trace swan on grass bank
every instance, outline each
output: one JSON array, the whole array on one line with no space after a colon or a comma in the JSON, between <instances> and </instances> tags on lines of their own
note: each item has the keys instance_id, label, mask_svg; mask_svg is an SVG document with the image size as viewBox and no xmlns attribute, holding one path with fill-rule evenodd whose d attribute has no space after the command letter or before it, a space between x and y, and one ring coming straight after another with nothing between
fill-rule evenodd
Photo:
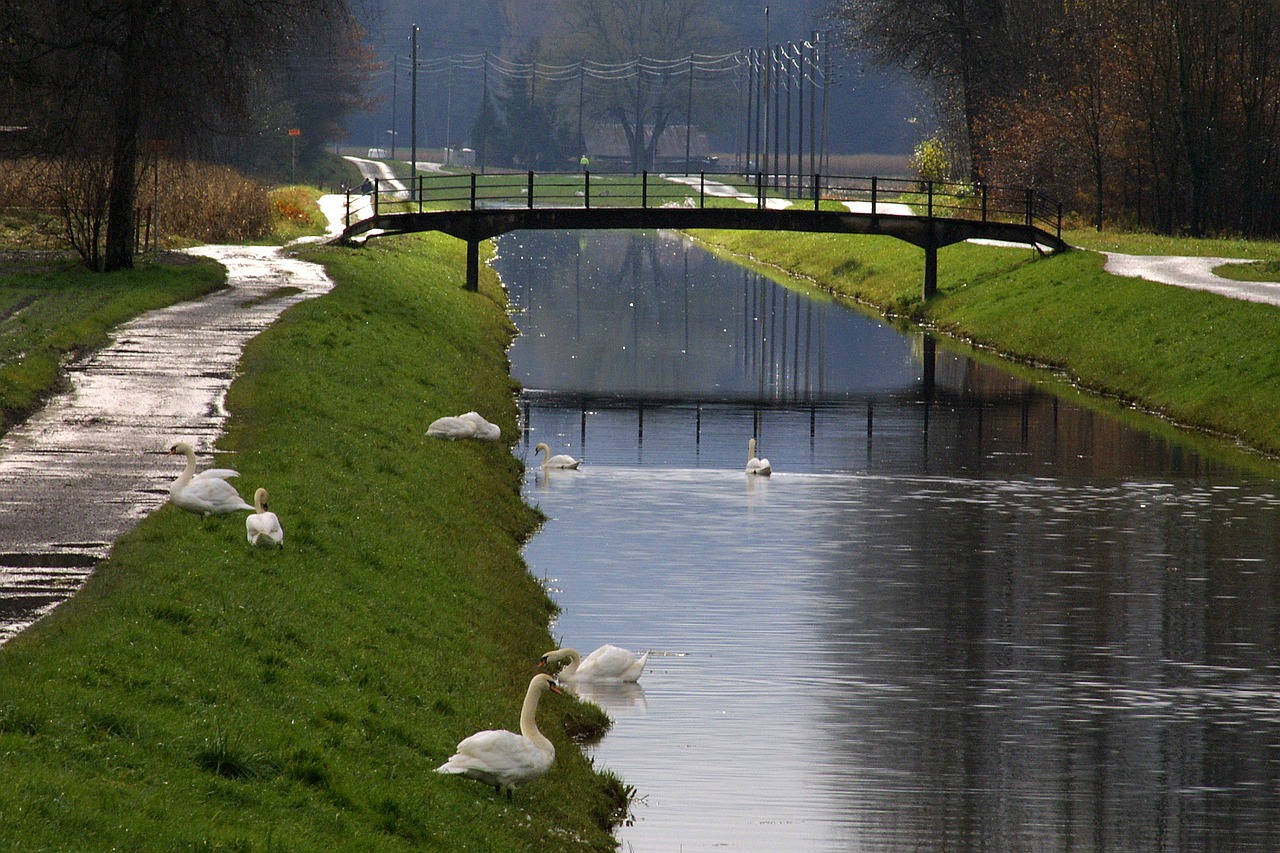
<instances>
[{"instance_id":1,"label":"swan on grass bank","mask_svg":"<svg viewBox=\"0 0 1280 853\"><path fill-rule=\"evenodd\" d=\"M750 475L770 476L772 472L771 466L768 459L760 459L756 458L756 438L750 438L748 444L748 459L746 465L745 472Z\"/></svg>"},{"instance_id":2,"label":"swan on grass bank","mask_svg":"<svg viewBox=\"0 0 1280 853\"><path fill-rule=\"evenodd\" d=\"M535 447L535 458L540 453L546 453L540 466L544 469L577 469L583 460L564 454L551 455L549 446L545 443L538 443Z\"/></svg>"},{"instance_id":3,"label":"swan on grass bank","mask_svg":"<svg viewBox=\"0 0 1280 853\"><path fill-rule=\"evenodd\" d=\"M169 455L180 454L186 456L186 465L182 474L169 487L171 503L182 509L205 516L226 514L244 510L253 511L254 507L245 502L227 479L238 476L238 472L231 469L210 469L197 475L194 447L185 442L178 442L169 449Z\"/></svg>"},{"instance_id":4,"label":"swan on grass bank","mask_svg":"<svg viewBox=\"0 0 1280 853\"><path fill-rule=\"evenodd\" d=\"M489 441L498 441L501 437L500 428L476 412L472 411L459 416L445 416L437 419L428 426L427 432L428 436L450 440L475 439Z\"/></svg>"},{"instance_id":5,"label":"swan on grass bank","mask_svg":"<svg viewBox=\"0 0 1280 853\"><path fill-rule=\"evenodd\" d=\"M536 713L541 695L546 692L563 693L555 680L543 672L532 677L523 702L520 718L521 735L505 730L487 730L476 733L459 742L455 753L435 772L462 775L493 786L499 793L505 791L509 800L515 786L532 781L546 774L554 763L555 747L539 730L536 721Z\"/></svg>"},{"instance_id":6,"label":"swan on grass bank","mask_svg":"<svg viewBox=\"0 0 1280 853\"><path fill-rule=\"evenodd\" d=\"M283 546L284 532L276 514L267 509L268 493L265 488L258 488L255 493L255 512L246 517L246 531L249 544L256 546L260 545Z\"/></svg>"},{"instance_id":7,"label":"swan on grass bank","mask_svg":"<svg viewBox=\"0 0 1280 853\"><path fill-rule=\"evenodd\" d=\"M583 659L577 650L567 647L554 650L543 655L539 662L539 667L546 667L568 660L567 664L557 674L557 678L569 683L598 682L636 682L642 673L650 652L637 656L634 652L606 643Z\"/></svg>"}]
</instances>

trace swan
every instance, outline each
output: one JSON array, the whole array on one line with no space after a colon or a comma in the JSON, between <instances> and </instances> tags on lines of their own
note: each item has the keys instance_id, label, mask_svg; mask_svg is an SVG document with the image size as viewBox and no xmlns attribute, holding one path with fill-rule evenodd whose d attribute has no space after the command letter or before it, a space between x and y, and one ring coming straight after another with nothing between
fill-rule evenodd
<instances>
[{"instance_id":1,"label":"swan","mask_svg":"<svg viewBox=\"0 0 1280 853\"><path fill-rule=\"evenodd\" d=\"M750 438L748 444L749 452L745 470L747 474L751 474L765 476L771 475L772 471L771 466L768 459L760 459L756 458L756 438Z\"/></svg>"},{"instance_id":2,"label":"swan","mask_svg":"<svg viewBox=\"0 0 1280 853\"><path fill-rule=\"evenodd\" d=\"M638 656L633 652L607 643L593 652L584 659L574 648L561 648L544 654L538 663L541 668L565 660L569 661L556 676L566 682L600 682L604 681L627 682L637 682L649 658L648 652Z\"/></svg>"},{"instance_id":3,"label":"swan","mask_svg":"<svg viewBox=\"0 0 1280 853\"><path fill-rule=\"evenodd\" d=\"M545 470L549 468L562 469L577 469L582 461L565 454L551 455L549 446L544 443L538 443L535 447L535 457L540 453L545 452L546 454L540 466Z\"/></svg>"},{"instance_id":4,"label":"swan","mask_svg":"<svg viewBox=\"0 0 1280 853\"><path fill-rule=\"evenodd\" d=\"M185 442L178 442L169 449L168 454L183 454L186 458L186 465L182 475L169 486L171 502L179 508L205 516L225 514L243 510L253 511L254 507L246 503L225 477L239 475L230 469L211 469L212 473L197 476L195 472L195 453L191 445Z\"/></svg>"},{"instance_id":5,"label":"swan","mask_svg":"<svg viewBox=\"0 0 1280 853\"><path fill-rule=\"evenodd\" d=\"M246 517L246 527L248 542L252 545L273 545L282 547L283 543L284 533L276 514L267 509L268 491L264 488L258 488L255 493L255 512Z\"/></svg>"},{"instance_id":6,"label":"swan","mask_svg":"<svg viewBox=\"0 0 1280 853\"><path fill-rule=\"evenodd\" d=\"M509 800L515 786L537 779L546 774L552 765L555 757L554 745L537 729L536 713L541 695L549 690L555 693L563 692L551 676L541 672L532 678L523 702L520 718L521 735L505 730L488 730L477 732L457 744L456 752L435 772L462 775L492 785L499 792L505 791Z\"/></svg>"},{"instance_id":7,"label":"swan","mask_svg":"<svg viewBox=\"0 0 1280 853\"><path fill-rule=\"evenodd\" d=\"M446 416L437 419L430 424L426 434L430 436L450 440L457 440L475 437L477 430L477 424L472 420L465 418L453 416Z\"/></svg>"},{"instance_id":8,"label":"swan","mask_svg":"<svg viewBox=\"0 0 1280 853\"><path fill-rule=\"evenodd\" d=\"M499 427L474 411L470 411L458 417L476 423L476 429L473 437L479 440L492 441L498 441L501 437L501 432Z\"/></svg>"}]
</instances>

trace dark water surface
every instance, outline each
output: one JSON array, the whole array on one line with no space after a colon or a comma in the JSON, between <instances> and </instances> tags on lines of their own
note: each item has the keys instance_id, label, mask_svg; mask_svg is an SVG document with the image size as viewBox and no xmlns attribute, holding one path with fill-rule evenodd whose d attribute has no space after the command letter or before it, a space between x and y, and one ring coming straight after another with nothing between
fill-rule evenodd
<instances>
[{"instance_id":1,"label":"dark water surface","mask_svg":"<svg viewBox=\"0 0 1280 853\"><path fill-rule=\"evenodd\" d=\"M587 459L580 471L530 471L526 495L551 518L525 552L563 609L555 634L585 652L605 642L656 653L635 688L586 691L616 718L594 757L637 789L634 822L618 833L625 851L1269 851L1280 849L1280 628L1276 484L1056 399L1005 375L827 302L806 300L666 236L600 233L504 236L496 266L509 286L522 336L512 350L513 374L526 386L524 454L538 441ZM745 476L746 440L754 434L777 472L769 480Z\"/></svg>"}]
</instances>

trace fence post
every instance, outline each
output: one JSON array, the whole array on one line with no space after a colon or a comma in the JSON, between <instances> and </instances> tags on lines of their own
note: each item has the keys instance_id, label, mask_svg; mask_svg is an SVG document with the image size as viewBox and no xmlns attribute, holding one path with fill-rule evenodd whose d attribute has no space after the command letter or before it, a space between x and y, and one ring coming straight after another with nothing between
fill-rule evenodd
<instances>
[{"instance_id":1,"label":"fence post","mask_svg":"<svg viewBox=\"0 0 1280 853\"><path fill-rule=\"evenodd\" d=\"M927 183L928 207L928 218L932 219L934 214L933 214L934 182L930 179Z\"/></svg>"},{"instance_id":2,"label":"fence post","mask_svg":"<svg viewBox=\"0 0 1280 853\"><path fill-rule=\"evenodd\" d=\"M418 203L418 212L423 213L425 187L425 175L418 175L416 178L416 195Z\"/></svg>"},{"instance_id":3,"label":"fence post","mask_svg":"<svg viewBox=\"0 0 1280 853\"><path fill-rule=\"evenodd\" d=\"M345 200L344 223L344 227L351 225L351 190L350 186L345 186L344 189Z\"/></svg>"},{"instance_id":4,"label":"fence post","mask_svg":"<svg viewBox=\"0 0 1280 853\"><path fill-rule=\"evenodd\" d=\"M1033 223L1033 211L1034 207L1033 190L1029 188L1025 190L1026 196L1026 225L1031 226Z\"/></svg>"},{"instance_id":5,"label":"fence post","mask_svg":"<svg viewBox=\"0 0 1280 853\"><path fill-rule=\"evenodd\" d=\"M705 209L705 171L701 171L700 174L699 203L699 209Z\"/></svg>"},{"instance_id":6,"label":"fence post","mask_svg":"<svg viewBox=\"0 0 1280 853\"><path fill-rule=\"evenodd\" d=\"M871 181L871 213L873 217L877 214L878 194L878 176L872 176Z\"/></svg>"},{"instance_id":7,"label":"fence post","mask_svg":"<svg viewBox=\"0 0 1280 853\"><path fill-rule=\"evenodd\" d=\"M373 191L373 210L374 216L378 216L380 213L379 198L380 182L381 178L374 178L372 187Z\"/></svg>"},{"instance_id":8,"label":"fence post","mask_svg":"<svg viewBox=\"0 0 1280 853\"><path fill-rule=\"evenodd\" d=\"M981 198L982 221L985 222L988 220L988 189L986 184L980 184Z\"/></svg>"},{"instance_id":9,"label":"fence post","mask_svg":"<svg viewBox=\"0 0 1280 853\"><path fill-rule=\"evenodd\" d=\"M584 178L584 205L586 209L590 209L590 174L589 170L584 170L583 174Z\"/></svg>"},{"instance_id":10,"label":"fence post","mask_svg":"<svg viewBox=\"0 0 1280 853\"><path fill-rule=\"evenodd\" d=\"M647 170L642 170L642 208L647 208L647 177L648 173Z\"/></svg>"},{"instance_id":11,"label":"fence post","mask_svg":"<svg viewBox=\"0 0 1280 853\"><path fill-rule=\"evenodd\" d=\"M817 172L812 175L813 181L812 189L814 210L817 211L820 209L820 191L819 186L820 176Z\"/></svg>"},{"instance_id":12,"label":"fence post","mask_svg":"<svg viewBox=\"0 0 1280 853\"><path fill-rule=\"evenodd\" d=\"M764 197L763 172L757 172L757 203L758 209L764 209Z\"/></svg>"},{"instance_id":13,"label":"fence post","mask_svg":"<svg viewBox=\"0 0 1280 853\"><path fill-rule=\"evenodd\" d=\"M477 176L475 172L470 172L470 208L473 212L476 208L477 184Z\"/></svg>"}]
</instances>

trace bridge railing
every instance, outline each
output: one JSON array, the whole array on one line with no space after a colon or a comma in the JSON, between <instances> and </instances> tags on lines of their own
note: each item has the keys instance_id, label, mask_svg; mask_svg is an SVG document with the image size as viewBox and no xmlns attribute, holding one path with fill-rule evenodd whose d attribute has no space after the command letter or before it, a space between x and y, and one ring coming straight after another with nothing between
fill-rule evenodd
<instances>
[{"instance_id":1,"label":"bridge railing","mask_svg":"<svg viewBox=\"0 0 1280 853\"><path fill-rule=\"evenodd\" d=\"M742 204L758 207L845 211L870 214L957 218L1035 225L1061 239L1062 204L1035 189L901 178L827 175L789 175L701 173L687 175L595 172L529 172L508 174L438 173L419 175L411 181L374 180L368 193L356 196L370 201L374 215L397 212L508 207L546 208L641 207L699 207ZM354 208L348 195L348 223Z\"/></svg>"}]
</instances>

